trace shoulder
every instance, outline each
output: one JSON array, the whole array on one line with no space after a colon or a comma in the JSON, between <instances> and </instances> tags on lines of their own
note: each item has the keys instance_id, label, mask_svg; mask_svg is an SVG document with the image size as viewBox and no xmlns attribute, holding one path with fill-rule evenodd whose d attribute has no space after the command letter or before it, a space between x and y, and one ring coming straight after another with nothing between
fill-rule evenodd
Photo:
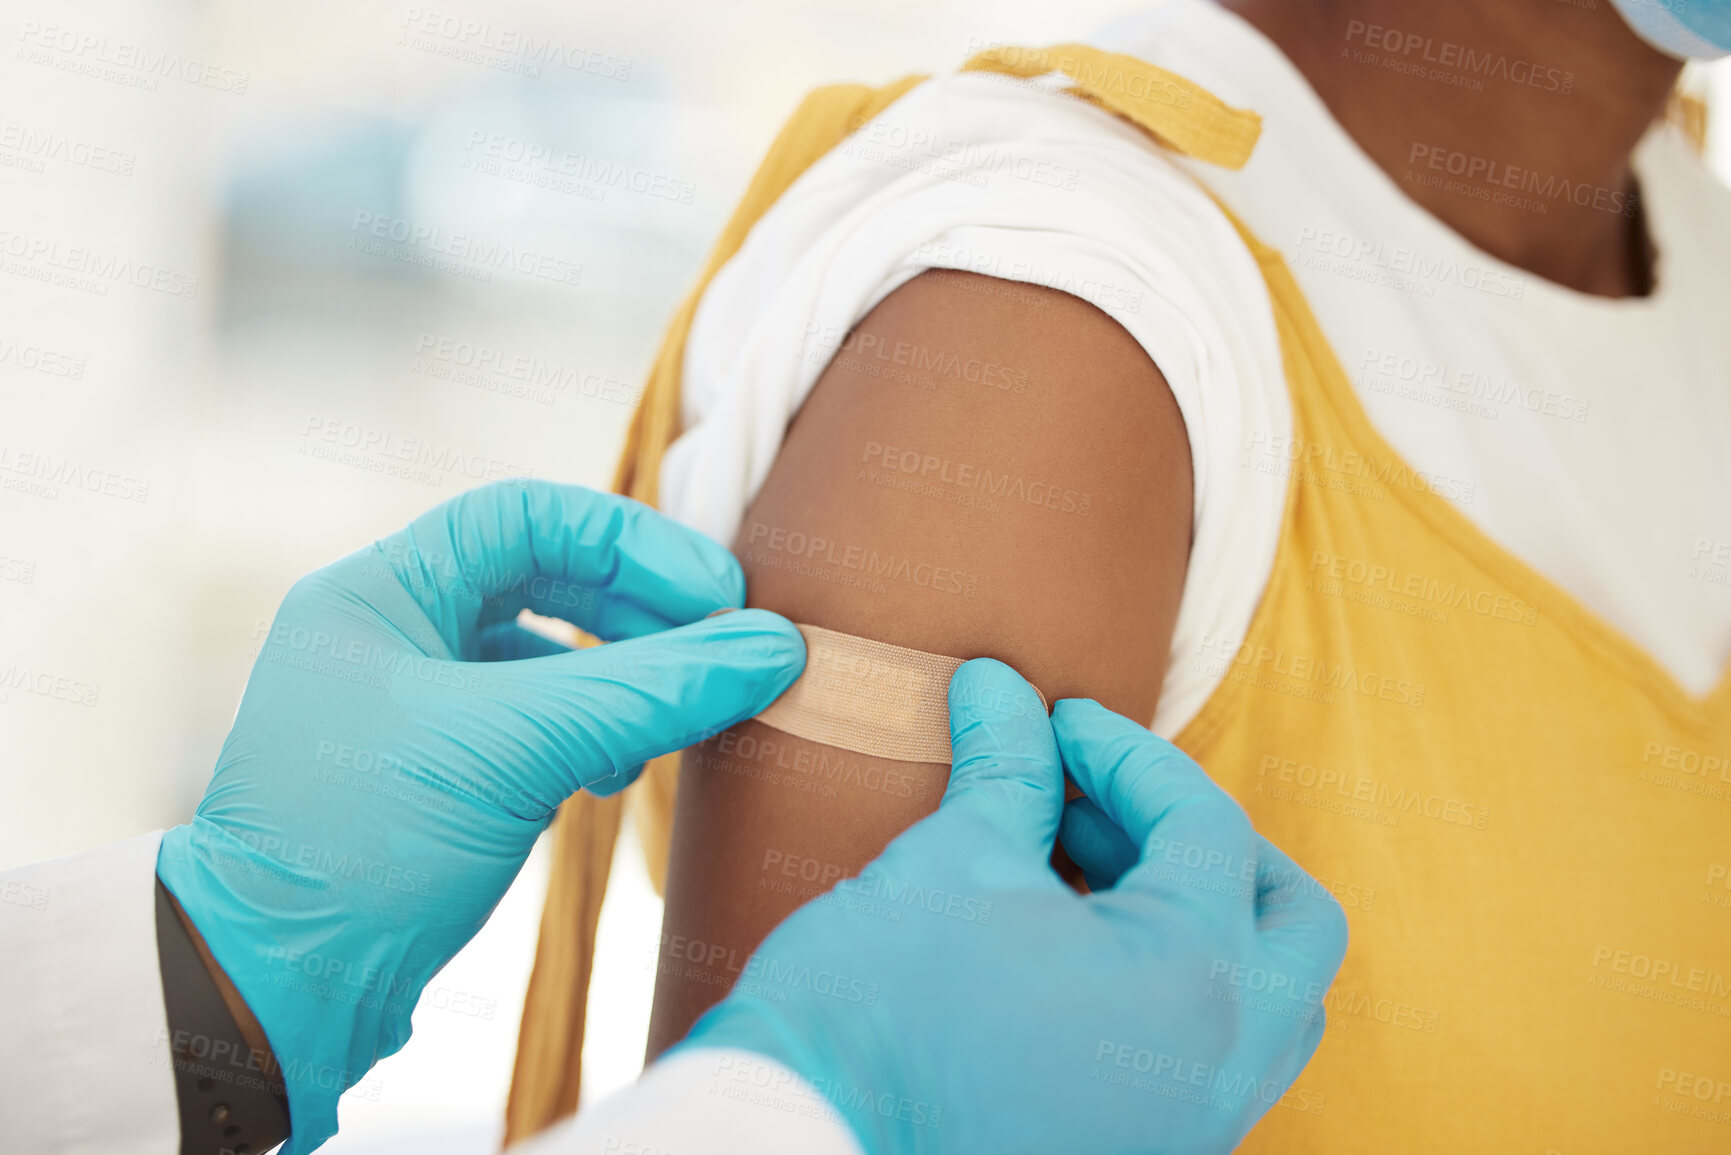
<instances>
[{"instance_id":1,"label":"shoulder","mask_svg":"<svg viewBox=\"0 0 1731 1155\"><path fill-rule=\"evenodd\" d=\"M1068 82L1061 74L1027 80L989 71L946 72L926 79L871 119L885 124L918 125L938 135L962 135L1033 141L1054 139L1085 147L1123 151L1129 156L1157 164L1164 162L1163 151L1138 128L1093 104L1066 93Z\"/></svg>"},{"instance_id":2,"label":"shoulder","mask_svg":"<svg viewBox=\"0 0 1731 1155\"><path fill-rule=\"evenodd\" d=\"M1133 716L1151 716L1185 574L1191 527L1191 466L1184 422L1157 366L1125 331L1101 311L1068 293L941 269L918 276L885 297L842 339L790 428L734 539L753 600L802 621L941 653L1000 656L1057 696L1092 695Z\"/></svg>"},{"instance_id":3,"label":"shoulder","mask_svg":"<svg viewBox=\"0 0 1731 1155\"><path fill-rule=\"evenodd\" d=\"M926 81L886 108L808 170L751 230L738 254L715 276L697 311L684 354L683 434L663 462L662 494L667 512L721 540L730 540L782 454L801 455L788 437L790 420L813 429L813 410L800 411L825 371L858 387L828 392L870 400L881 446L934 452L905 434L917 427L992 432L997 421L1042 432L1039 453L1084 455L1054 464L1080 478L1110 460L1131 483L1177 493L1171 481L1133 473L1154 463L1125 449L1121 457L1087 451L1103 438L1136 433L1125 446L1186 432L1190 443L1161 460L1195 476L1184 488L1199 526L1238 520L1247 480L1233 462L1245 429L1282 427L1287 401L1277 337L1261 272L1226 216L1194 179L1138 130L1093 105L1039 86L965 73ZM945 392L895 381L910 370L931 379L940 354L965 388ZM976 369L1029 386L993 402L966 376ZM1258 496L1256 525L1279 514L1279 493ZM957 443L949 458L969 464L979 445ZM892 329L908 349L870 345ZM984 275L919 278L930 268ZM1113 478L1101 477L1092 492L1116 492ZM1110 352L1110 372L1085 371ZM1077 551L1054 547L1053 557L1075 559Z\"/></svg>"},{"instance_id":4,"label":"shoulder","mask_svg":"<svg viewBox=\"0 0 1731 1155\"><path fill-rule=\"evenodd\" d=\"M749 342L778 302L873 303L920 268L948 266L1059 289L1095 303L1136 333L1144 302L1152 298L1192 328L1240 330L1244 315L1267 315L1266 290L1254 260L1224 213L1198 182L1144 133L1106 111L1048 85L977 72L938 76L921 83L853 129L801 175L749 230L739 251L721 268L699 306L686 361L693 398L705 395L704 364L713 365ZM854 307L850 316L822 320L844 328L865 311Z\"/></svg>"},{"instance_id":5,"label":"shoulder","mask_svg":"<svg viewBox=\"0 0 1731 1155\"><path fill-rule=\"evenodd\" d=\"M929 77L869 116L860 114L813 129L835 134L834 144L804 171L763 215L734 262L753 259L777 246L758 237L820 230L862 215L904 214L918 208L985 219L1014 213L1027 222L1104 234L1134 232L1138 225L1172 215L1221 218L1216 206L1200 184L1145 132L1095 105L1064 92L1061 77L1022 80L988 72L962 72Z\"/></svg>"}]
</instances>

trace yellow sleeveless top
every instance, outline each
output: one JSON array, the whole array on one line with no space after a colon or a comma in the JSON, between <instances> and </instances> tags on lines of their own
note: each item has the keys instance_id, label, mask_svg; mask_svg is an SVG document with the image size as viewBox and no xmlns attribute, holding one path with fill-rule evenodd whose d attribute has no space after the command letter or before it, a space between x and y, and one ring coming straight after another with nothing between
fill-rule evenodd
<instances>
[{"instance_id":1,"label":"yellow sleeveless top","mask_svg":"<svg viewBox=\"0 0 1731 1155\"><path fill-rule=\"evenodd\" d=\"M1222 681L1177 741L1245 806L1255 824L1341 900L1351 925L1351 948L1324 1005L1329 1026L1316 1058L1240 1149L1289 1155L1359 1152L1731 1152L1731 685L1694 699L1640 649L1488 538L1414 473L1373 429L1282 258L1233 220L1267 278L1295 418L1292 449L1262 463L1288 476L1285 516L1271 578L1242 647L1191 656ZM839 85L810 95L781 134L667 336L630 435L617 487L653 503L662 452L676 435L684 336L703 288L766 209L807 166L920 80L913 76L883 89ZM1048 50L993 49L965 66L1025 76L1064 72L1074 94L1131 121L1174 152L1237 168L1250 156L1261 122L1174 75L1134 59L1069 44ZM581 1032L582 974L548 962L574 934L605 883L605 852L562 845L602 870L556 867L511 1101L513 1138L574 1107L577 1066L546 1063ZM658 765L644 786L653 850L664 851L671 768Z\"/></svg>"}]
</instances>

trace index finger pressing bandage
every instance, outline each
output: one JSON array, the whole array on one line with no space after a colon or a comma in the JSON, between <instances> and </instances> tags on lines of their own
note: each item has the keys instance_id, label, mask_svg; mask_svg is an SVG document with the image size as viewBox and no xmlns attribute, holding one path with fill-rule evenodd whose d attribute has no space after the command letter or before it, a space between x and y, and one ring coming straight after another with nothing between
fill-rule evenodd
<instances>
[{"instance_id":1,"label":"index finger pressing bandage","mask_svg":"<svg viewBox=\"0 0 1731 1155\"><path fill-rule=\"evenodd\" d=\"M866 756L903 761L946 764L951 762L948 684L963 659L893 645L796 622L805 640L808 656L804 673L757 720L794 736Z\"/></svg>"}]
</instances>

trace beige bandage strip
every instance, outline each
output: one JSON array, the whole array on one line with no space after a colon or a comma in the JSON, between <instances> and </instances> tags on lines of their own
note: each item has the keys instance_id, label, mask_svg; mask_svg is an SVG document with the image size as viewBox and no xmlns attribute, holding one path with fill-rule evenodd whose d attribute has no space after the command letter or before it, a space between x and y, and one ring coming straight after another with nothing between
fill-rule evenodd
<instances>
[{"instance_id":1,"label":"beige bandage strip","mask_svg":"<svg viewBox=\"0 0 1731 1155\"><path fill-rule=\"evenodd\" d=\"M795 623L806 641L807 660L804 672L757 720L794 736L867 756L903 761L947 764L951 762L948 686L962 659L883 643L806 624Z\"/></svg>"}]
</instances>

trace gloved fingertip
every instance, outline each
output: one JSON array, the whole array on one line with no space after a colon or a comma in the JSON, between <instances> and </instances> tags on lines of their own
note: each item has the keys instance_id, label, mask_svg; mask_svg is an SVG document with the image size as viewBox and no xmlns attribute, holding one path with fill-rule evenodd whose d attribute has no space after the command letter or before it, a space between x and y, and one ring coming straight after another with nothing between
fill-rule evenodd
<instances>
[{"instance_id":1,"label":"gloved fingertip","mask_svg":"<svg viewBox=\"0 0 1731 1155\"><path fill-rule=\"evenodd\" d=\"M985 820L1005 841L1038 861L1049 857L1062 812L1064 787L1061 765L1043 701L1030 684L1008 665L992 659L976 659L959 666L949 685L952 768L939 813L968 813Z\"/></svg>"},{"instance_id":2,"label":"gloved fingertip","mask_svg":"<svg viewBox=\"0 0 1731 1155\"><path fill-rule=\"evenodd\" d=\"M1021 718L1036 713L1043 719L1046 715L1044 701L1034 687L1009 665L992 658L977 658L962 664L950 679L949 696L953 731L959 731L966 724L1003 718Z\"/></svg>"},{"instance_id":3,"label":"gloved fingertip","mask_svg":"<svg viewBox=\"0 0 1731 1155\"><path fill-rule=\"evenodd\" d=\"M693 545L704 567L712 576L723 609L737 609L743 607L746 593L745 579L741 568L732 552L705 536L693 533Z\"/></svg>"},{"instance_id":4,"label":"gloved fingertip","mask_svg":"<svg viewBox=\"0 0 1731 1155\"><path fill-rule=\"evenodd\" d=\"M1100 726L1115 727L1130 720L1108 709L1096 700L1089 698L1065 698L1058 701L1052 709L1052 725L1062 741L1065 734L1078 737L1086 734Z\"/></svg>"},{"instance_id":5,"label":"gloved fingertip","mask_svg":"<svg viewBox=\"0 0 1731 1155\"><path fill-rule=\"evenodd\" d=\"M1032 759L1057 774L1056 787L1062 800L1062 781L1058 755L1043 699L1029 682L1006 663L983 657L962 664L951 678L949 693L952 758L952 782L979 772L991 773L990 767L1010 755L1017 763Z\"/></svg>"},{"instance_id":6,"label":"gloved fingertip","mask_svg":"<svg viewBox=\"0 0 1731 1155\"><path fill-rule=\"evenodd\" d=\"M1063 699L1053 711L1052 727L1066 770L1085 794L1105 808L1104 795L1126 764L1139 765L1144 762L1169 757L1187 760L1176 748L1141 724L1090 699Z\"/></svg>"},{"instance_id":7,"label":"gloved fingertip","mask_svg":"<svg viewBox=\"0 0 1731 1155\"><path fill-rule=\"evenodd\" d=\"M768 692L762 703L765 707L796 681L805 668L806 650L804 637L793 623L781 615L763 609L743 609L713 614L676 631L697 643L707 658L747 676L753 698Z\"/></svg>"},{"instance_id":8,"label":"gloved fingertip","mask_svg":"<svg viewBox=\"0 0 1731 1155\"><path fill-rule=\"evenodd\" d=\"M724 608L738 608L744 605L745 583L743 572L732 552L707 534L672 520L646 504L627 498L620 498L634 533L647 539L651 533L663 534L670 529L696 564L693 568L680 567L680 571L693 578L700 574L709 579L710 588L704 592Z\"/></svg>"},{"instance_id":9,"label":"gloved fingertip","mask_svg":"<svg viewBox=\"0 0 1731 1155\"><path fill-rule=\"evenodd\" d=\"M805 654L804 637L793 623L781 615L768 610L727 608L711 614L697 623L708 635L727 644L752 645L764 659L776 661L797 661L803 669Z\"/></svg>"},{"instance_id":10,"label":"gloved fingertip","mask_svg":"<svg viewBox=\"0 0 1731 1155\"><path fill-rule=\"evenodd\" d=\"M697 618L708 611L700 607L737 607L744 604L745 586L744 575L731 551L706 534L671 519L645 503L624 495L594 494L587 503L590 517L608 520L615 540L612 548L630 564L616 575L621 578L630 574L640 596L646 581L660 588L655 603L677 620Z\"/></svg>"}]
</instances>

